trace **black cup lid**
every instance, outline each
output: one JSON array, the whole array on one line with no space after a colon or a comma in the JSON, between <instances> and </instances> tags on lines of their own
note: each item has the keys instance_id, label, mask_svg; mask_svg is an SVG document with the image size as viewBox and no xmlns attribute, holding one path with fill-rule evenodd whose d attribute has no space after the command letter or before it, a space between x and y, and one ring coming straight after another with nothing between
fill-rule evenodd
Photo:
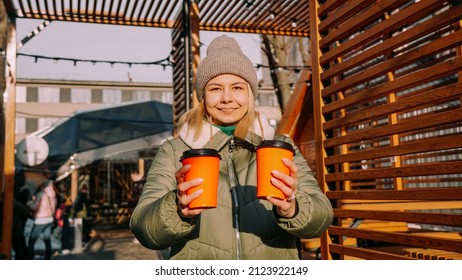
<instances>
[{"instance_id":1,"label":"black cup lid","mask_svg":"<svg viewBox=\"0 0 462 280\"><path fill-rule=\"evenodd\" d=\"M201 156L210 156L217 157L221 159L221 157L218 152L217 150L208 148L202 148L200 149L193 149L184 151L182 156L180 157L180 161L187 158Z\"/></svg>"},{"instance_id":2,"label":"black cup lid","mask_svg":"<svg viewBox=\"0 0 462 280\"><path fill-rule=\"evenodd\" d=\"M281 140L265 140L260 143L260 144L256 149L269 147L280 148L288 150L295 154L295 151L292 145L291 144Z\"/></svg>"}]
</instances>

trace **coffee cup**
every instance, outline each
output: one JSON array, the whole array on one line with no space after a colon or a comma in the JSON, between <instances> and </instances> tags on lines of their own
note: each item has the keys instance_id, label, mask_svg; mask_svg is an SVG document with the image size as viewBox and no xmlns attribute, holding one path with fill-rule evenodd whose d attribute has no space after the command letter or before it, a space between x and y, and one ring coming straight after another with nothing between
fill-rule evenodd
<instances>
[{"instance_id":1,"label":"coffee cup","mask_svg":"<svg viewBox=\"0 0 462 280\"><path fill-rule=\"evenodd\" d=\"M282 158L287 158L292 160L295 152L291 144L280 140L266 140L261 142L259 146L256 147L257 167L257 197L264 200L268 196L280 199L284 199L286 198L283 192L273 185L271 181L272 176L271 173L273 170L277 170L289 176L290 170L282 163Z\"/></svg>"},{"instance_id":2,"label":"coffee cup","mask_svg":"<svg viewBox=\"0 0 462 280\"><path fill-rule=\"evenodd\" d=\"M185 151L180 159L183 165L191 164L191 168L185 175L185 180L189 181L196 178L202 178L203 182L199 185L188 189L186 193L188 195L200 189L203 191L199 197L190 202L188 206L190 209L203 208L215 208L217 205L218 181L220 160L221 158L217 150L213 149L201 148L203 149L194 149Z\"/></svg>"}]
</instances>

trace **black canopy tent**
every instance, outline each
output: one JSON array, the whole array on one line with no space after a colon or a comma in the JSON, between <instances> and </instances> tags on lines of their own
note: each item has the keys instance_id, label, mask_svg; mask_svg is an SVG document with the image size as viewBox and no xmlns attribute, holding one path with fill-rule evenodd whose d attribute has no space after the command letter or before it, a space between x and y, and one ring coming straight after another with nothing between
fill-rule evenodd
<instances>
[{"instance_id":1,"label":"black canopy tent","mask_svg":"<svg viewBox=\"0 0 462 280\"><path fill-rule=\"evenodd\" d=\"M99 109L79 111L68 117L61 120L42 130L35 132L31 136L43 138L47 142L49 149L46 165L55 176L60 176L71 168L78 168L97 160L126 152L130 152L156 148L166 139L171 137L173 128L172 113L172 105L156 101L145 101L143 102L125 103L121 105Z\"/></svg>"}]
</instances>

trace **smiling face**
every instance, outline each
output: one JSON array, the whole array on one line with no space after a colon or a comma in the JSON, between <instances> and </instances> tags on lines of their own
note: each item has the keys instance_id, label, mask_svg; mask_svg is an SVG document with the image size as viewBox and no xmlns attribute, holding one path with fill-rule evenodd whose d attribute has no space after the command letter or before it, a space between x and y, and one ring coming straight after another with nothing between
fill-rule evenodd
<instances>
[{"instance_id":1,"label":"smiling face","mask_svg":"<svg viewBox=\"0 0 462 280\"><path fill-rule=\"evenodd\" d=\"M228 126L235 125L244 117L248 110L249 106L249 90L248 83L243 79L237 76L227 74L218 76L210 80L206 85L204 91L204 96L205 106L208 113L212 118L212 123L221 126Z\"/></svg>"}]
</instances>

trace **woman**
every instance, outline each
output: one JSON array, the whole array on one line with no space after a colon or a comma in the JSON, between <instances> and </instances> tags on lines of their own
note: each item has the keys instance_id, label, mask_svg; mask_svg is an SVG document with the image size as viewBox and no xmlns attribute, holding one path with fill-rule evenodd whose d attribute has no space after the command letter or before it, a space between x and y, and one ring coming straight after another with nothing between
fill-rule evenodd
<instances>
[{"instance_id":1,"label":"woman","mask_svg":"<svg viewBox=\"0 0 462 280\"><path fill-rule=\"evenodd\" d=\"M52 180L45 180L37 189L37 193L34 199L26 204L33 211L34 223L30 235L28 243L29 255L33 260L35 253L35 243L42 233L43 235L43 240L45 244L45 253L44 260L50 260L52 253L51 237L54 218L57 202L56 193L54 189Z\"/></svg>"},{"instance_id":2,"label":"woman","mask_svg":"<svg viewBox=\"0 0 462 280\"><path fill-rule=\"evenodd\" d=\"M196 90L200 105L184 114L180 123L178 136L162 144L149 171L141 197L131 217L130 226L137 239L147 248L156 249L171 248L170 258L175 259L299 259L299 253L297 247L299 239L319 236L332 222L332 208L329 201L319 188L306 162L297 148L293 161L286 159L282 161L290 170L289 176L273 170L273 184L286 195L286 201L270 197L263 201L256 197L256 163L255 148L262 140L279 139L294 144L288 137L280 136L274 137L274 132L266 119L255 111L254 102L258 92L258 81L254 66L242 52L238 44L233 38L222 36L213 40L207 51L207 55L199 65L196 76ZM217 149L221 155L217 209L189 209L187 205L201 194L201 190L186 196L186 191L202 182L201 177L185 182L184 177L191 166L182 166L179 159L184 151L204 147Z\"/></svg>"}]
</instances>

